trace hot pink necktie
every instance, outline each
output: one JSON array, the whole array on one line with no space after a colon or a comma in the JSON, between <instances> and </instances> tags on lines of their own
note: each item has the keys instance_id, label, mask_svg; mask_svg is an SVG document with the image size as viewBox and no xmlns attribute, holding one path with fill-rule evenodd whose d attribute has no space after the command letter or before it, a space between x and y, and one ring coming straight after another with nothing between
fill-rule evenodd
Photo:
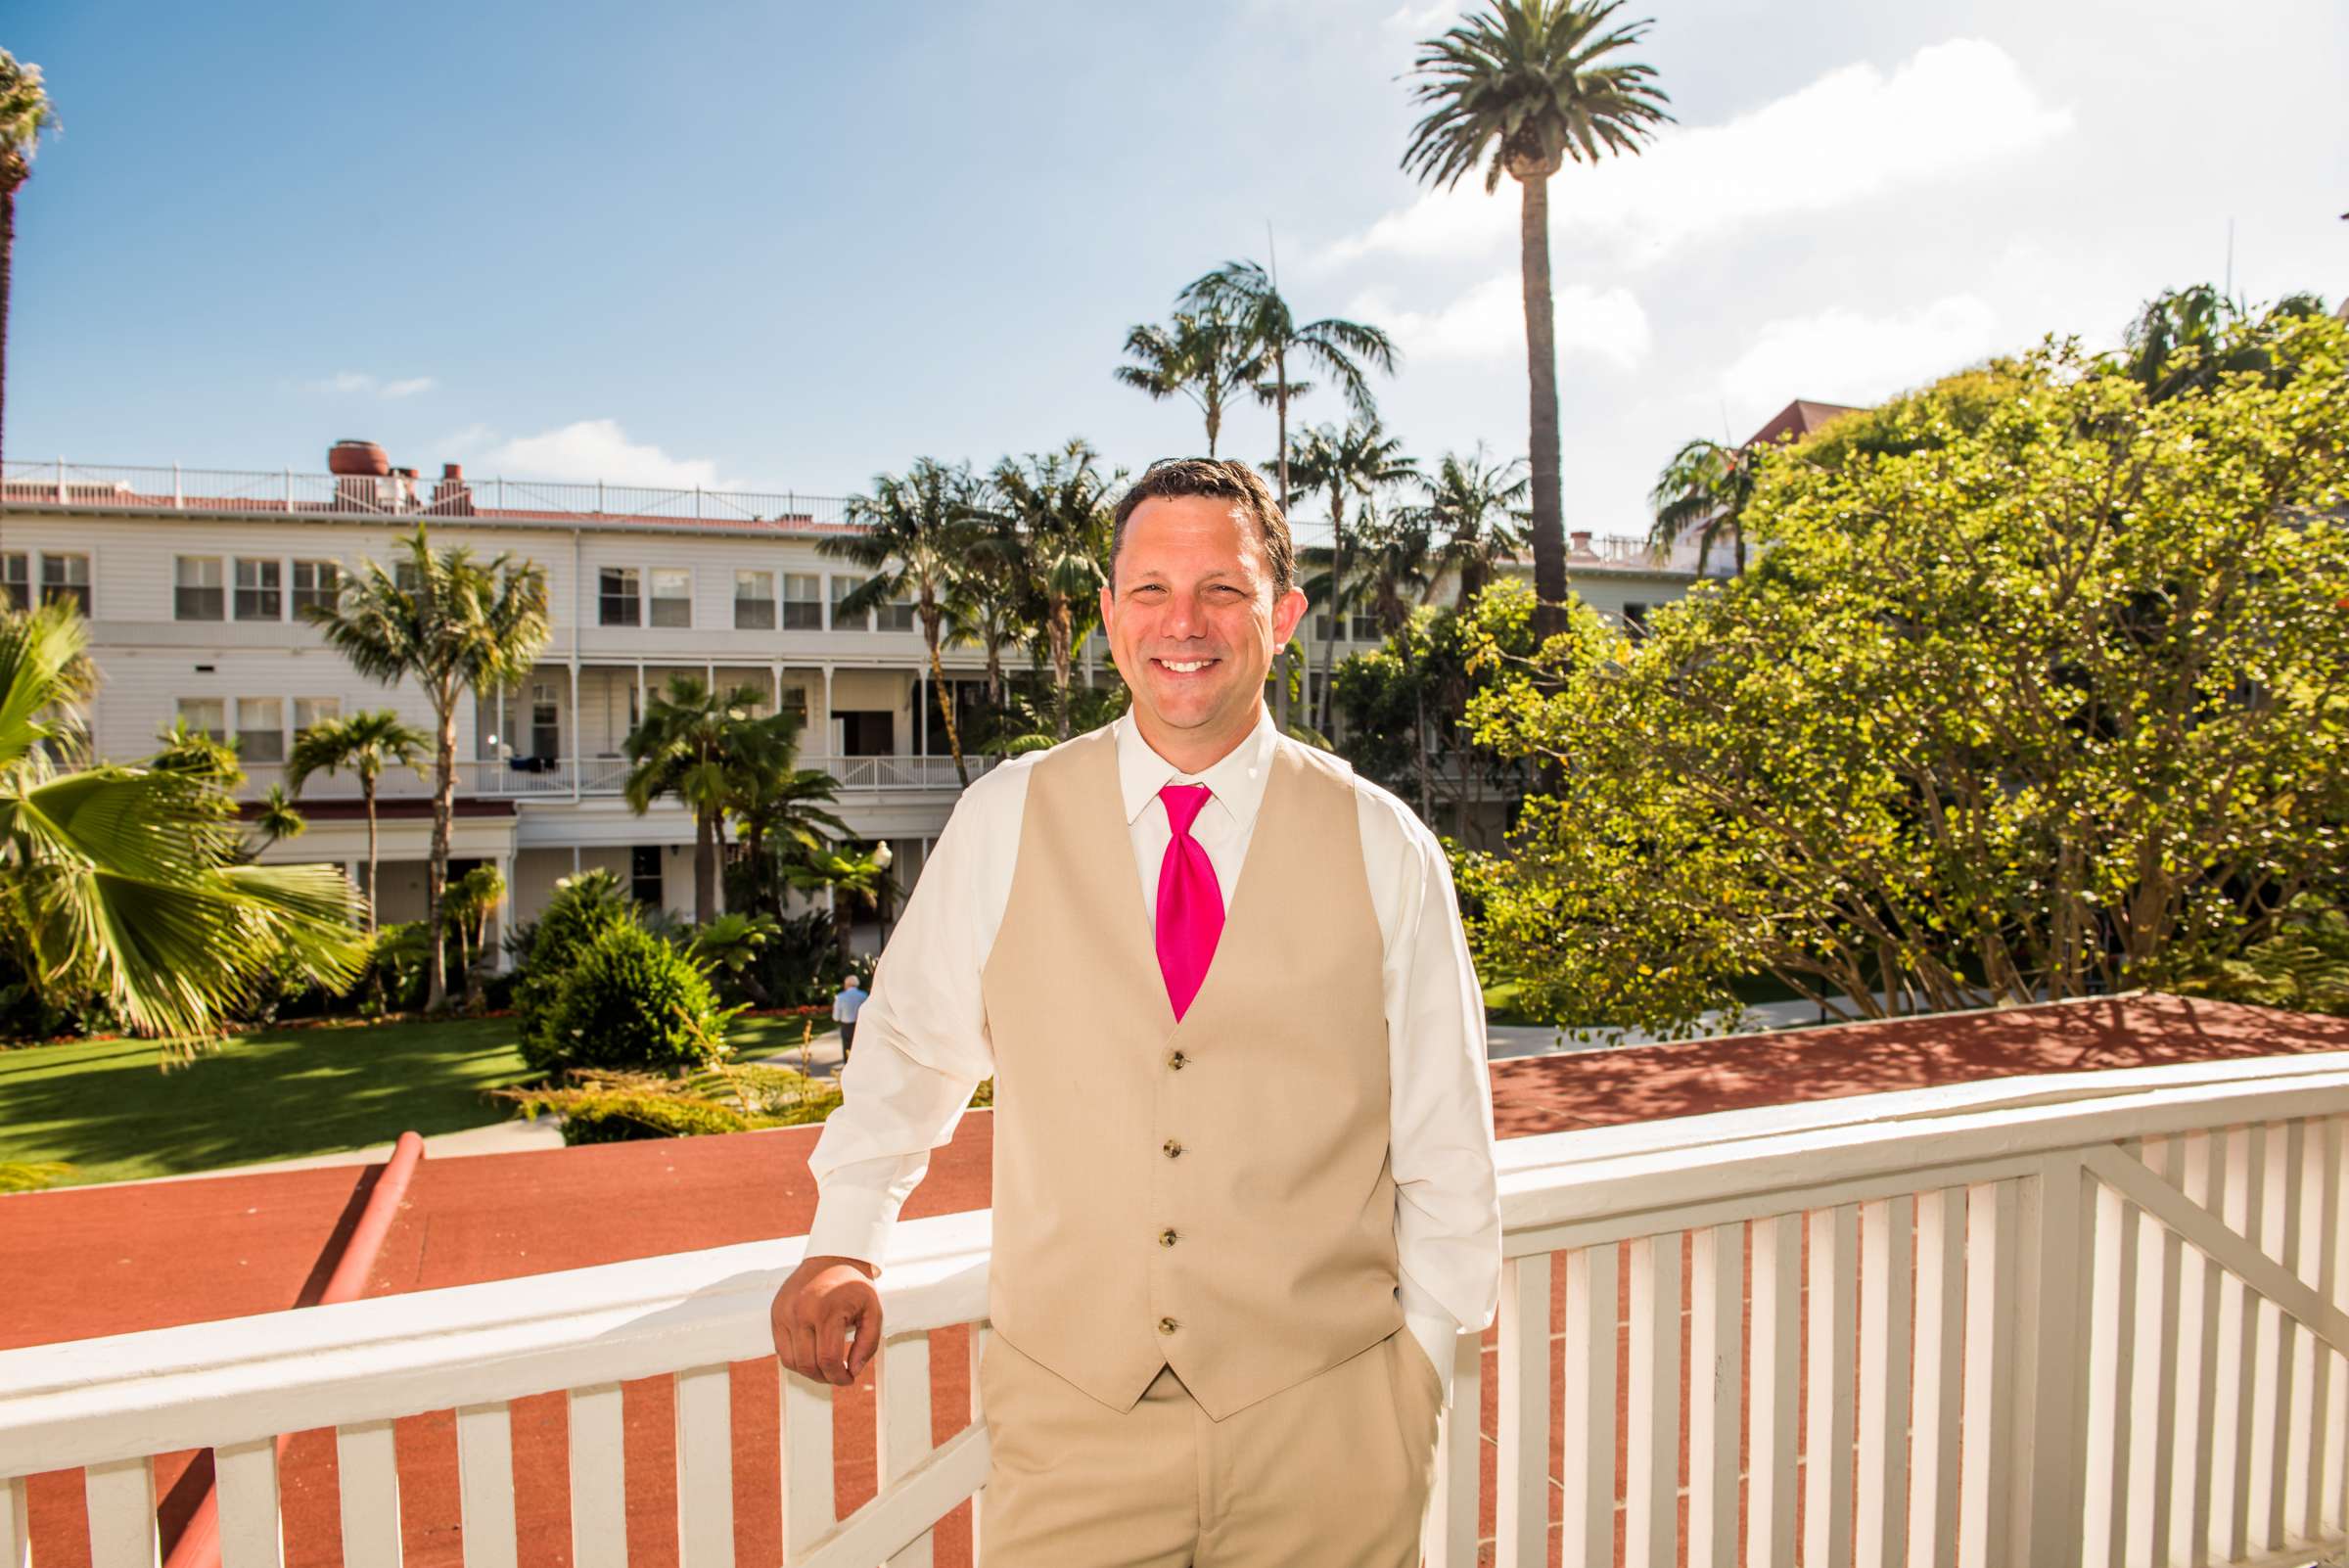
<instances>
[{"instance_id":1,"label":"hot pink necktie","mask_svg":"<svg viewBox=\"0 0 2349 1568\"><path fill-rule=\"evenodd\" d=\"M1209 970L1224 920L1222 899L1214 867L1205 850L1191 837L1191 826L1211 796L1208 786L1169 784L1160 793L1173 834L1161 865L1156 905L1156 948L1174 1016L1180 1020L1198 992Z\"/></svg>"}]
</instances>

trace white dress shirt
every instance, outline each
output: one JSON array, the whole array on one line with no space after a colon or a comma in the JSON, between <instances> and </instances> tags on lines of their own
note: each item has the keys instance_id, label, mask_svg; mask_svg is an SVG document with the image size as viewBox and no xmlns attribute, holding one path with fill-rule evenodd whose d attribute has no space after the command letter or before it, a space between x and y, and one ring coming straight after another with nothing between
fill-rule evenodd
<instances>
[{"instance_id":1,"label":"white dress shirt","mask_svg":"<svg viewBox=\"0 0 2349 1568\"><path fill-rule=\"evenodd\" d=\"M1483 994L1472 968L1446 854L1429 829L1393 794L1358 776L1354 782L1365 871L1379 930L1391 1076L1391 1170L1396 1188L1399 1295L1407 1327L1437 1368L1448 1371L1454 1335L1489 1324L1497 1300L1500 1243ZM977 1084L995 1071L980 980L1009 900L1033 754L990 769L962 795L904 906L860 1013L859 1045L842 1074L845 1103L831 1115L808 1161L820 1194L806 1252L881 1263L898 1211L927 1171L929 1151L948 1140ZM1228 911L1278 746L1291 745L1262 712L1256 728L1231 752L1199 774L1185 774L1152 750L1128 713L1113 726L1124 804L1149 919L1172 828L1157 794L1166 783L1205 783L1214 797L1193 822L1192 837L1209 854ZM1291 919L1318 920L1317 887L1286 889Z\"/></svg>"}]
</instances>

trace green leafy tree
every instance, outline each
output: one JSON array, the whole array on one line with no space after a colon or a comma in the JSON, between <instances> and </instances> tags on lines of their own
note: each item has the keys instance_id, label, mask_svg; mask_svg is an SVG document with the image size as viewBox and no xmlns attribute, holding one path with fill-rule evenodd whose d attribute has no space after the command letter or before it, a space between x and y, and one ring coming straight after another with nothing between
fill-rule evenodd
<instances>
[{"instance_id":1,"label":"green leafy tree","mask_svg":"<svg viewBox=\"0 0 2349 1568\"><path fill-rule=\"evenodd\" d=\"M719 828L738 785L739 755L764 696L758 688L743 684L721 694L697 675L675 674L649 702L642 719L626 738L622 748L632 766L622 787L623 798L633 812L644 815L660 798L673 796L693 814L695 825L695 920L702 925L716 917Z\"/></svg>"},{"instance_id":2,"label":"green leafy tree","mask_svg":"<svg viewBox=\"0 0 2349 1568\"><path fill-rule=\"evenodd\" d=\"M1654 516L1649 544L1659 553L1668 551L1694 530L1699 549L1697 573L1704 574L1713 548L1725 534L1733 541L1735 573L1745 573L1747 555L1742 517L1753 493L1755 466L1750 451L1699 438L1685 442L1668 463L1649 495Z\"/></svg>"},{"instance_id":3,"label":"green leafy tree","mask_svg":"<svg viewBox=\"0 0 2349 1568\"><path fill-rule=\"evenodd\" d=\"M2270 374L2276 367L2277 337L2291 321L2324 313L2321 300L2310 294L2289 296L2256 315L2209 283L2162 293L2145 302L2128 329L2122 363L2154 402L2191 391L2208 391L2227 375L2241 373Z\"/></svg>"},{"instance_id":4,"label":"green leafy tree","mask_svg":"<svg viewBox=\"0 0 2349 1568\"><path fill-rule=\"evenodd\" d=\"M1208 456L1215 457L1226 405L1237 396L1252 394L1267 369L1265 345L1243 324L1213 307L1195 310L1178 310L1167 326L1143 324L1130 328L1124 350L1132 363L1117 366L1112 374L1121 382L1160 401L1180 394L1198 405L1204 420Z\"/></svg>"},{"instance_id":5,"label":"green leafy tree","mask_svg":"<svg viewBox=\"0 0 2349 1568\"><path fill-rule=\"evenodd\" d=\"M911 598L928 656L934 693L960 783L967 788L969 778L954 709L941 659L941 648L967 614L965 566L984 536L976 483L966 468L919 457L903 476L877 475L872 495L852 497L846 511L860 531L819 539L818 552L858 565L872 575L838 607L855 616L882 604Z\"/></svg>"},{"instance_id":6,"label":"green leafy tree","mask_svg":"<svg viewBox=\"0 0 2349 1568\"><path fill-rule=\"evenodd\" d=\"M714 972L726 975L757 1006L775 1005L759 976L760 954L781 934L777 920L763 913L745 914L731 910L694 932L690 945L690 954Z\"/></svg>"},{"instance_id":7,"label":"green leafy tree","mask_svg":"<svg viewBox=\"0 0 2349 1568\"><path fill-rule=\"evenodd\" d=\"M1521 265L1529 356L1532 538L1543 634L1558 628L1567 590L1556 374L1555 310L1549 249L1548 183L1568 160L1594 164L1609 155L1635 155L1670 116L1650 67L1619 57L1642 39L1647 22L1614 25L1619 0L1489 0L1486 8L1417 49L1414 98L1428 110L1412 130L1402 164L1431 186L1450 189L1484 163L1486 193L1496 192L1503 173L1519 182Z\"/></svg>"},{"instance_id":8,"label":"green leafy tree","mask_svg":"<svg viewBox=\"0 0 2349 1568\"><path fill-rule=\"evenodd\" d=\"M1525 548L1526 502L1530 484L1521 461L1492 461L1481 444L1468 454L1446 453L1432 474L1420 475L1417 510L1436 546L1438 575L1451 574L1458 585L1453 603L1464 608L1473 602L1501 566Z\"/></svg>"},{"instance_id":9,"label":"green leafy tree","mask_svg":"<svg viewBox=\"0 0 2349 1568\"><path fill-rule=\"evenodd\" d=\"M610 926L634 920L633 902L618 877L608 869L596 868L560 880L545 909L527 932L517 932L509 945L520 942L514 1000L521 1054L534 1073L553 1072L563 1054L548 1032L565 981L596 938Z\"/></svg>"},{"instance_id":10,"label":"green leafy tree","mask_svg":"<svg viewBox=\"0 0 2349 1568\"><path fill-rule=\"evenodd\" d=\"M394 572L371 560L344 585L334 606L309 606L304 614L359 673L389 686L409 679L420 688L436 715L434 819L429 851L427 930L441 930L456 784L456 734L460 700L469 692L486 699L515 689L528 674L550 636L544 568L505 553L485 562L465 546L435 553L422 525L398 542L403 556ZM429 957L427 1010L439 1010L448 1002L446 964L437 941Z\"/></svg>"},{"instance_id":11,"label":"green leafy tree","mask_svg":"<svg viewBox=\"0 0 2349 1568\"><path fill-rule=\"evenodd\" d=\"M2141 381L2059 345L1851 416L1818 440L1763 454L1747 524L1767 551L1747 576L1699 586L1632 646L1589 620L1471 705L1481 737L1498 749L1555 762L1556 795L1530 800L1505 857L1479 857L1462 873L1489 976L1520 980L1523 1003L1562 1022L1675 1026L1726 1001L1738 979L1764 973L1837 1016L1896 1014L2113 992L2204 973L2275 937L2303 894L2339 905L2349 878L2349 324L2305 316L2273 327L2273 364L2153 401Z\"/></svg>"},{"instance_id":12,"label":"green leafy tree","mask_svg":"<svg viewBox=\"0 0 2349 1568\"><path fill-rule=\"evenodd\" d=\"M423 758L432 745L431 738L403 722L392 709L363 712L311 726L297 737L290 759L287 787L296 799L313 773L350 771L359 781L367 825L368 866L366 930L372 936L378 923L379 850L377 801L381 777L387 766L406 766L424 776Z\"/></svg>"},{"instance_id":13,"label":"green leafy tree","mask_svg":"<svg viewBox=\"0 0 2349 1568\"><path fill-rule=\"evenodd\" d=\"M1039 629L1055 692L1054 731L1059 740L1070 736L1070 696L1076 651L1098 621L1098 590L1107 583L1113 509L1108 496L1122 475L1102 473L1096 452L1081 438L1074 438L1058 451L999 462L991 481L1000 518L1011 523L1019 540L1025 619Z\"/></svg>"},{"instance_id":14,"label":"green leafy tree","mask_svg":"<svg viewBox=\"0 0 2349 1568\"><path fill-rule=\"evenodd\" d=\"M215 765L135 767L88 763L86 737L73 715L94 690L86 625L72 607L60 605L29 612L0 612L0 945L39 997L53 1006L98 995L135 1032L185 1041L209 1035L283 973L341 990L356 975L361 956L354 893L338 869L322 865L262 866L246 863L234 807Z\"/></svg>"},{"instance_id":15,"label":"green leafy tree","mask_svg":"<svg viewBox=\"0 0 2349 1568\"><path fill-rule=\"evenodd\" d=\"M507 891L505 880L495 865L484 863L475 866L450 883L443 912L447 927L458 939L467 1009L479 1011L484 1000L477 956L486 953L487 924L502 902Z\"/></svg>"},{"instance_id":16,"label":"green leafy tree","mask_svg":"<svg viewBox=\"0 0 2349 1568\"><path fill-rule=\"evenodd\" d=\"M57 126L57 115L44 86L40 67L21 62L5 50L0 50L0 434L4 434L6 350L18 193L28 178L41 134Z\"/></svg>"},{"instance_id":17,"label":"green leafy tree","mask_svg":"<svg viewBox=\"0 0 2349 1568\"><path fill-rule=\"evenodd\" d=\"M1332 726L1329 689L1337 642L1355 582L1346 526L1349 499L1366 500L1384 487L1416 476L1416 461L1405 455L1401 439L1387 434L1372 416L1351 419L1343 428L1325 425L1300 433L1285 453L1279 467L1284 484L1292 481L1302 488L1319 491L1327 505L1332 533L1323 579L1333 633L1324 643L1318 728L1326 733Z\"/></svg>"},{"instance_id":18,"label":"green leafy tree","mask_svg":"<svg viewBox=\"0 0 2349 1568\"><path fill-rule=\"evenodd\" d=\"M546 1038L560 1068L680 1071L723 1061L728 1053L724 1027L737 1010L720 1009L703 968L669 943L631 920L607 925L591 941L565 981L546 1027Z\"/></svg>"}]
</instances>

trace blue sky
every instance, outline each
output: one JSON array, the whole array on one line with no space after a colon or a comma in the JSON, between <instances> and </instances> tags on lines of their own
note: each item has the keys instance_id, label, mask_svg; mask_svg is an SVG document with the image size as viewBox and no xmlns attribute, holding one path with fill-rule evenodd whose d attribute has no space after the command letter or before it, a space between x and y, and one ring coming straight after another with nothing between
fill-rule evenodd
<instances>
[{"instance_id":1,"label":"blue sky","mask_svg":"<svg viewBox=\"0 0 2349 1568\"><path fill-rule=\"evenodd\" d=\"M1164 316L1178 286L1225 257L1266 254L1267 222L1296 306L1378 321L1405 345L1403 374L1378 388L1387 422L1422 456L1483 440L1510 455L1526 440L1513 187L1429 199L1401 170L1411 44L1459 9L1405 0L1232 0L1177 6L1001 4L821 7L727 0L535 5L124 4L11 8L0 44L43 67L65 121L20 200L7 411L10 457L318 470L334 438L371 436L414 467L460 459L475 473L846 492L920 454L986 461L1083 435L1123 466L1204 444L1188 403L1152 403L1109 379L1128 325ZM1658 0L1646 48L1681 120L1647 156L1552 183L1569 526L1640 532L1653 473L1686 436L1743 436L1791 396L1861 402L2054 330L2108 344L2146 293L2222 274L2232 218L2239 293L2349 292L2349 10L2333 0L1820 0L1800 6ZM1270 417L1245 410L1226 424L1227 454L1269 456ZM1301 417L1343 417L1322 395Z\"/></svg>"}]
</instances>

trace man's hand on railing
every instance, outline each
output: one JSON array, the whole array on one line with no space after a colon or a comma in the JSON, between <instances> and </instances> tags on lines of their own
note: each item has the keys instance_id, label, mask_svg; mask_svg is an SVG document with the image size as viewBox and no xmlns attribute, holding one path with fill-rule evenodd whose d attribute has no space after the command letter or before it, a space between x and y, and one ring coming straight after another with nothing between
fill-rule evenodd
<instances>
[{"instance_id":1,"label":"man's hand on railing","mask_svg":"<svg viewBox=\"0 0 2349 1568\"><path fill-rule=\"evenodd\" d=\"M834 1384L852 1383L881 1345L882 1306L872 1282L879 1269L865 1261L836 1256L815 1256L805 1259L779 1290L769 1312L775 1353L785 1367L803 1376Z\"/></svg>"}]
</instances>

